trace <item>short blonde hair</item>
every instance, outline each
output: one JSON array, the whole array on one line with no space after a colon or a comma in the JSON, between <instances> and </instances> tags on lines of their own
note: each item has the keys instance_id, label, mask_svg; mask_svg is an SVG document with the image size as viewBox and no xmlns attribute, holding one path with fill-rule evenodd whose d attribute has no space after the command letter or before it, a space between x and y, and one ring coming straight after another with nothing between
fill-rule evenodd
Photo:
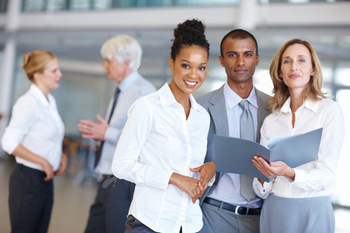
<instances>
[{"instance_id":1,"label":"short blonde hair","mask_svg":"<svg viewBox=\"0 0 350 233\"><path fill-rule=\"evenodd\" d=\"M100 52L102 57L109 60L114 56L116 60L120 63L123 63L126 59L130 60L130 64L129 66L133 71L137 71L141 63L142 52L142 48L137 40L127 35L120 35L111 38L104 43L101 48Z\"/></svg>"},{"instance_id":2,"label":"short blonde hair","mask_svg":"<svg viewBox=\"0 0 350 233\"><path fill-rule=\"evenodd\" d=\"M268 103L272 111L279 110L283 105L289 96L289 92L288 87L284 84L283 80L280 76L281 72L281 68L282 56L286 49L290 46L296 44L300 44L305 46L309 50L311 57L312 67L314 71L314 75L310 77L309 85L306 89L304 99L308 99L316 101L326 97L322 90L323 78L321 65L317 55L310 43L304 40L298 39L293 39L288 41L278 50L273 59L269 69L274 88L273 87L274 96L268 99Z\"/></svg>"},{"instance_id":3,"label":"short blonde hair","mask_svg":"<svg viewBox=\"0 0 350 233\"><path fill-rule=\"evenodd\" d=\"M29 80L32 82L34 81L34 74L37 73L43 73L45 69L47 64L51 61L57 57L52 53L48 51L44 50L36 50L30 53L26 53L23 57L22 67L24 70Z\"/></svg>"}]
</instances>

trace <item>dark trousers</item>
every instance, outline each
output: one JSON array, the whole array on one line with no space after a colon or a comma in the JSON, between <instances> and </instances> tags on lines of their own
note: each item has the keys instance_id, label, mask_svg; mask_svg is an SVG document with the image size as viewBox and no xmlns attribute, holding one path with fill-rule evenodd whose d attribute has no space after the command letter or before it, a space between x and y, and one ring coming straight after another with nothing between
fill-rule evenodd
<instances>
[{"instance_id":1,"label":"dark trousers","mask_svg":"<svg viewBox=\"0 0 350 233\"><path fill-rule=\"evenodd\" d=\"M45 233L48 231L53 203L53 181L44 181L45 173L41 171L27 167L18 163L10 177L9 188L9 206L11 230L12 233Z\"/></svg>"},{"instance_id":2,"label":"dark trousers","mask_svg":"<svg viewBox=\"0 0 350 233\"><path fill-rule=\"evenodd\" d=\"M85 233L124 233L125 229L125 224L127 217L128 212L133 196L135 184L127 181L118 179L113 176L104 176L104 178L99 184L95 200L90 209L89 217Z\"/></svg>"},{"instance_id":3,"label":"dark trousers","mask_svg":"<svg viewBox=\"0 0 350 233\"><path fill-rule=\"evenodd\" d=\"M133 216L131 215L129 215L127 219L126 225L126 229L125 233L157 233L145 225ZM182 233L182 229L180 229L180 233Z\"/></svg>"}]
</instances>

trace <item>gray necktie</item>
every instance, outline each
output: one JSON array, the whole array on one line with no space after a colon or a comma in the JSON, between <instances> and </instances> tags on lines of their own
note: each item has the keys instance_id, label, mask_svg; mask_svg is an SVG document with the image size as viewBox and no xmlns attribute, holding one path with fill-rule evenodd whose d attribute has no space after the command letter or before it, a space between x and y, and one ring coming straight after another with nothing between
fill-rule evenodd
<instances>
[{"instance_id":1,"label":"gray necktie","mask_svg":"<svg viewBox=\"0 0 350 233\"><path fill-rule=\"evenodd\" d=\"M242 100L239 104L240 106L243 110L240 121L240 137L243 139L249 140L255 142L255 138L254 127L253 118L251 112L249 108L249 102L246 100ZM249 201L253 200L254 199L256 195L252 187L253 177L248 176L244 175L240 175L241 195Z\"/></svg>"}]
</instances>

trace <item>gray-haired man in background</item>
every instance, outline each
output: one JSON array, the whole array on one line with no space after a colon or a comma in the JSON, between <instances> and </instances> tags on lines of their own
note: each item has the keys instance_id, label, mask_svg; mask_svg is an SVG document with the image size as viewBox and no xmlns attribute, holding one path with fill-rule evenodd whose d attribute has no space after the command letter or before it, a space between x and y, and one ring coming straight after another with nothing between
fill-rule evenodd
<instances>
[{"instance_id":1,"label":"gray-haired man in background","mask_svg":"<svg viewBox=\"0 0 350 233\"><path fill-rule=\"evenodd\" d=\"M90 209L89 217L85 233L99 233L103 232L108 233L124 233L126 219L134 190L134 184L124 180L120 180L112 175L111 166L115 149L121 133L127 119L127 113L130 107L136 99L155 91L154 86L148 81L143 78L137 71L141 63L142 51L140 44L134 38L124 35L120 35L107 40L103 45L101 49L101 54L104 59L103 67L107 72L107 76L109 80L114 80L118 83L113 97L110 102L105 119L97 114L97 123L90 120L81 120L78 126L79 131L83 132L82 137L100 141L100 147L96 154L96 160L95 162L96 170L102 177L98 187L96 198Z\"/></svg>"}]
</instances>

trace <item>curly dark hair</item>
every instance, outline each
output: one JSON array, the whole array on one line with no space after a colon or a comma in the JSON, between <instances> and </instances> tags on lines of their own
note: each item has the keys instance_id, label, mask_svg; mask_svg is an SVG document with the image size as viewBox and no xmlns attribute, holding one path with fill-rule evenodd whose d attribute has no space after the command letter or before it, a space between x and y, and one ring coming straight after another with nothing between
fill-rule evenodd
<instances>
[{"instance_id":1,"label":"curly dark hair","mask_svg":"<svg viewBox=\"0 0 350 233\"><path fill-rule=\"evenodd\" d=\"M193 20L187 20L177 25L177 28L174 29L174 39L172 39L173 44L171 48L171 58L174 60L179 53L182 47L185 46L190 46L195 45L199 46L207 51L208 56L209 58L209 53L210 45L208 42L204 33L205 31L205 26L201 21L196 19L191 19Z\"/></svg>"}]
</instances>

